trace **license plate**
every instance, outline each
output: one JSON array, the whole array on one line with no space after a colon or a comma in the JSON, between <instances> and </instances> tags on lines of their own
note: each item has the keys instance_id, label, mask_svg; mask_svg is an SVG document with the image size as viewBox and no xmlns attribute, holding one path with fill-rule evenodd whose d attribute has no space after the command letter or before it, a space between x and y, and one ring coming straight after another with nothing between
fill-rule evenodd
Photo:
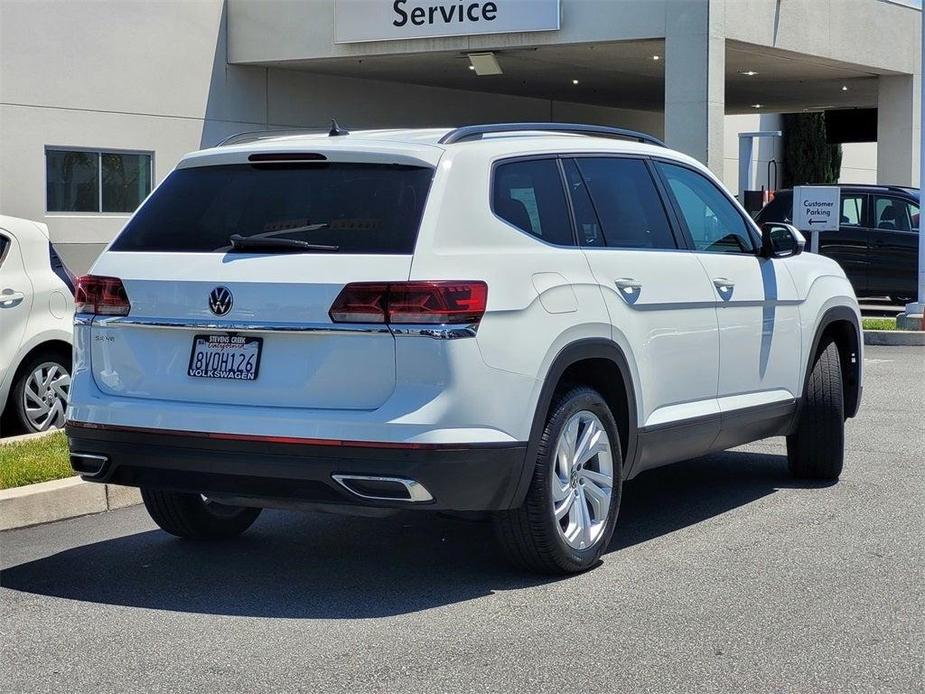
<instances>
[{"instance_id":1,"label":"license plate","mask_svg":"<svg viewBox=\"0 0 925 694\"><path fill-rule=\"evenodd\" d=\"M245 381L254 381L258 375L263 338L225 335L196 335L193 340L193 344L188 371L189 376L194 377Z\"/></svg>"}]
</instances>

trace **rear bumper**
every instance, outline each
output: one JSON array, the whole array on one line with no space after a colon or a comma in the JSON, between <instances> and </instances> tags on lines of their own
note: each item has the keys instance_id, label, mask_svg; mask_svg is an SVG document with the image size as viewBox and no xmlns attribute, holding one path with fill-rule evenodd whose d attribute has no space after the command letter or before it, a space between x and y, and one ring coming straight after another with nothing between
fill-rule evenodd
<instances>
[{"instance_id":1,"label":"rear bumper","mask_svg":"<svg viewBox=\"0 0 925 694\"><path fill-rule=\"evenodd\" d=\"M385 444L272 437L245 436L94 425L71 422L66 426L73 467L85 480L198 493L215 496L253 499L256 505L285 505L289 502L342 506L469 511L505 510L513 506L525 464L526 443L408 444ZM424 502L410 499L368 499L353 493L336 480L334 476L350 475L395 478L419 483L432 498Z\"/></svg>"}]
</instances>

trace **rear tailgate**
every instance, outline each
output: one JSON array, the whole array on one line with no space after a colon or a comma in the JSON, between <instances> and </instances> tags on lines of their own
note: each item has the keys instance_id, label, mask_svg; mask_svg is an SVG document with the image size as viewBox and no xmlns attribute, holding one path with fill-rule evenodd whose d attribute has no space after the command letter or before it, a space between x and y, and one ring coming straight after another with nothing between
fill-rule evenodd
<instances>
[{"instance_id":1,"label":"rear tailgate","mask_svg":"<svg viewBox=\"0 0 925 694\"><path fill-rule=\"evenodd\" d=\"M126 397L215 404L359 410L379 407L395 388L395 342L386 325L340 325L332 322L327 312L345 283L407 281L418 229L433 170L427 166L291 161L258 165L237 163L178 169L157 189L95 266L92 274L121 278L131 307L128 317L95 317L91 329L91 366L96 384L105 393ZM249 240L309 244L318 248L231 248L233 234ZM227 362L202 345L211 339L237 338ZM209 304L212 291L227 292L231 310Z\"/></svg>"},{"instance_id":2,"label":"rear tailgate","mask_svg":"<svg viewBox=\"0 0 925 694\"><path fill-rule=\"evenodd\" d=\"M410 270L410 256L242 256L230 262L214 254L123 254L117 265L133 308L128 318L96 318L91 332L91 364L97 385L105 394L190 402L315 408L372 409L382 404L395 386L395 340L384 325L377 332L336 330L326 312L348 278L352 280L405 280ZM195 336L232 334L262 338L259 369L254 381L189 376ZM234 305L226 316L216 317L209 308L209 294L216 287L228 288Z\"/></svg>"}]
</instances>

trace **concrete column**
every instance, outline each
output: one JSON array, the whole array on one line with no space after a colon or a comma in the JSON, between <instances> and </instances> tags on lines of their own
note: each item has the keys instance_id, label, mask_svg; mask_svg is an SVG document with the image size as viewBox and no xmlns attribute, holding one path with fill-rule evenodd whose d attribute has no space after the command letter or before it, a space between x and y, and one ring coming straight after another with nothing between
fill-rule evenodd
<instances>
[{"instance_id":1,"label":"concrete column","mask_svg":"<svg viewBox=\"0 0 925 694\"><path fill-rule=\"evenodd\" d=\"M725 96L725 49L724 0L669 0L667 8L665 62L665 135L668 146L693 156L708 166L719 177L723 176Z\"/></svg>"},{"instance_id":2,"label":"concrete column","mask_svg":"<svg viewBox=\"0 0 925 694\"><path fill-rule=\"evenodd\" d=\"M919 186L921 118L921 74L911 75L879 76L878 115L877 177L877 183L910 186Z\"/></svg>"}]
</instances>

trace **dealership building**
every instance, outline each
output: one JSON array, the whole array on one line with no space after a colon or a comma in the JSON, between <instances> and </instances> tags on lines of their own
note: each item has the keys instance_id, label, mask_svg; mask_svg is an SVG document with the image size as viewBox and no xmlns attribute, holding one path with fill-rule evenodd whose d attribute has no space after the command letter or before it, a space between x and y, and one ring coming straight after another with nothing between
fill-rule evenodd
<instances>
[{"instance_id":1,"label":"dealership building","mask_svg":"<svg viewBox=\"0 0 925 694\"><path fill-rule=\"evenodd\" d=\"M876 109L876 122L864 141L844 145L843 182L919 185L922 18L917 0L147 0L0 0L0 213L45 221L63 258L78 271L84 271L133 210L186 152L214 145L242 131L325 127L332 116L349 129L456 125L495 121L562 121L607 124L646 131L703 161L733 189L775 187L774 163L780 163L780 113Z\"/></svg>"}]
</instances>

